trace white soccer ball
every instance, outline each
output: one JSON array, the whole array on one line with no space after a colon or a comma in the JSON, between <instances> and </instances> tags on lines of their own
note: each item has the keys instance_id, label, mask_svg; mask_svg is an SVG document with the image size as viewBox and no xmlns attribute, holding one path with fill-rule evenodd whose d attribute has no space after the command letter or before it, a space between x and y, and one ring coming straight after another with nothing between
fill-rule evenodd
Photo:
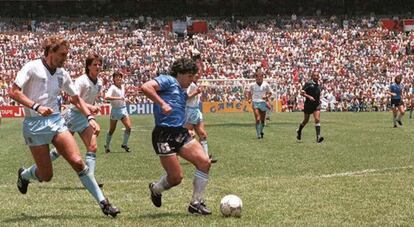
<instances>
[{"instance_id":1,"label":"white soccer ball","mask_svg":"<svg viewBox=\"0 0 414 227\"><path fill-rule=\"evenodd\" d=\"M234 195L225 195L227 196L223 197L220 203L220 210L223 216L228 217L241 217L242 206L242 201L238 196Z\"/></svg>"}]
</instances>

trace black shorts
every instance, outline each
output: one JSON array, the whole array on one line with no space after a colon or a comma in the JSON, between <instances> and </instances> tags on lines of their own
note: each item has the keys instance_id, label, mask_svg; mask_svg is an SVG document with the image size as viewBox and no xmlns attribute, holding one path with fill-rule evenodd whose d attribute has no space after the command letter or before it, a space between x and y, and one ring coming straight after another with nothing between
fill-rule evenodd
<instances>
[{"instance_id":1,"label":"black shorts","mask_svg":"<svg viewBox=\"0 0 414 227\"><path fill-rule=\"evenodd\" d=\"M174 128L176 127L164 127L156 126L152 133L152 142L155 153L160 156L167 156L172 155L179 152L182 147L189 142L193 140L192 136L189 133L187 128L180 127Z\"/></svg>"},{"instance_id":2,"label":"black shorts","mask_svg":"<svg viewBox=\"0 0 414 227\"><path fill-rule=\"evenodd\" d=\"M404 104L402 100L400 99L391 99L391 107L394 108L398 107Z\"/></svg>"},{"instance_id":3,"label":"black shorts","mask_svg":"<svg viewBox=\"0 0 414 227\"><path fill-rule=\"evenodd\" d=\"M317 102L311 103L306 103L305 101L304 110L303 108L304 113L309 114L311 114L315 112L316 111L321 109L321 105Z\"/></svg>"}]
</instances>

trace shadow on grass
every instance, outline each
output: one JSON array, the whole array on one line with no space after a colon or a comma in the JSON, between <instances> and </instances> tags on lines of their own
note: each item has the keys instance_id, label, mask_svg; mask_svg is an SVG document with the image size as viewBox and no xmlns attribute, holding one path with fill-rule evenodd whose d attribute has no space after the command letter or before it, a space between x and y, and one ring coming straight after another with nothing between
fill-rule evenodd
<instances>
[{"instance_id":1,"label":"shadow on grass","mask_svg":"<svg viewBox=\"0 0 414 227\"><path fill-rule=\"evenodd\" d=\"M29 221L31 222L45 219L62 220L67 220L86 219L91 219L91 216L89 215L63 215L59 214L49 215L33 215L22 213L20 215L16 215L16 217L15 217L4 219L3 223L7 223L9 224L14 223L18 223L24 221Z\"/></svg>"},{"instance_id":2,"label":"shadow on grass","mask_svg":"<svg viewBox=\"0 0 414 227\"><path fill-rule=\"evenodd\" d=\"M132 148L130 152L122 151L112 151L111 149L111 151L107 153L103 151L102 152L103 155L118 154L129 154L133 153L133 152Z\"/></svg>"},{"instance_id":3,"label":"shadow on grass","mask_svg":"<svg viewBox=\"0 0 414 227\"><path fill-rule=\"evenodd\" d=\"M188 217L190 214L184 212L180 212L174 213L168 212L170 213L156 213L144 214L136 216L134 216L138 219L151 219L168 218L181 218Z\"/></svg>"},{"instance_id":4,"label":"shadow on grass","mask_svg":"<svg viewBox=\"0 0 414 227\"><path fill-rule=\"evenodd\" d=\"M43 190L57 190L66 191L83 190L87 190L83 187L74 185L72 186L63 186L65 187L59 186L54 185L56 186L48 186L42 185L41 188Z\"/></svg>"}]
</instances>

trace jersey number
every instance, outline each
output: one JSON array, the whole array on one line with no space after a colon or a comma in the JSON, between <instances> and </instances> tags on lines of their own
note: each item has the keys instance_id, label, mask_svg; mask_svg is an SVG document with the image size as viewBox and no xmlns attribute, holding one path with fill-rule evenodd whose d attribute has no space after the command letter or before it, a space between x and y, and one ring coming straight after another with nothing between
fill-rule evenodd
<instances>
[{"instance_id":1,"label":"jersey number","mask_svg":"<svg viewBox=\"0 0 414 227\"><path fill-rule=\"evenodd\" d=\"M171 151L170 147L168 143L157 143L159 153L164 153L164 154L169 152Z\"/></svg>"}]
</instances>

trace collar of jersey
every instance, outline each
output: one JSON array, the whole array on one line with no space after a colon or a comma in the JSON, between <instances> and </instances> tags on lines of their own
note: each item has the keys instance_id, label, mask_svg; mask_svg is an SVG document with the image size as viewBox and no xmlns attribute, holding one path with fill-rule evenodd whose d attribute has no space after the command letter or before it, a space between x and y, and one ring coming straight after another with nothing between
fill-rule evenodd
<instances>
[{"instance_id":1,"label":"collar of jersey","mask_svg":"<svg viewBox=\"0 0 414 227\"><path fill-rule=\"evenodd\" d=\"M41 59L41 60L46 69L48 70L52 77L55 73L56 73L57 69L53 70L55 71L51 70L51 69L47 64L44 58Z\"/></svg>"}]
</instances>

